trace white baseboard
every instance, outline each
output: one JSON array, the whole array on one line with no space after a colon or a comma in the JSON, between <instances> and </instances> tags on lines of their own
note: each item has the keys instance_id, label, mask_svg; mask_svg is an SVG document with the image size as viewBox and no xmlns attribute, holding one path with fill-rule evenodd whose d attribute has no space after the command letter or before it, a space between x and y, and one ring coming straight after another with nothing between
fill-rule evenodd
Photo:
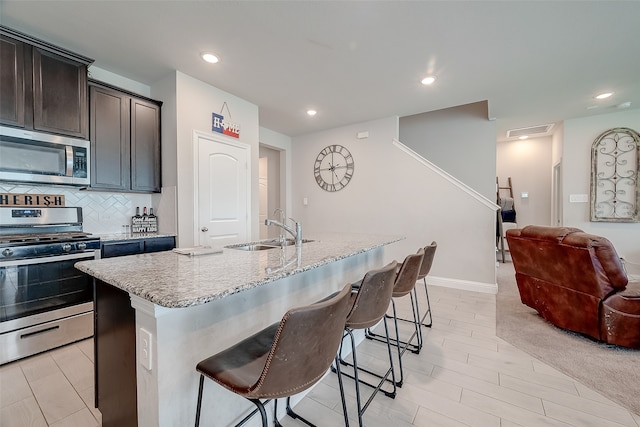
<instances>
[{"instance_id":1,"label":"white baseboard","mask_svg":"<svg viewBox=\"0 0 640 427\"><path fill-rule=\"evenodd\" d=\"M497 283L493 284L489 283L478 282L446 278L441 277L427 276L427 282L429 285L440 286L444 287L484 293L497 294L498 290Z\"/></svg>"}]
</instances>

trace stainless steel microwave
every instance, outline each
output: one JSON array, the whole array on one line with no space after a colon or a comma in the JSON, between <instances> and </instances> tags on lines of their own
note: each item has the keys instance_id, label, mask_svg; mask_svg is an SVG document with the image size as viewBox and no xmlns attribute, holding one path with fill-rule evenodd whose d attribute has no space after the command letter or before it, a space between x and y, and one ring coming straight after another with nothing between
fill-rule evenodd
<instances>
[{"instance_id":1,"label":"stainless steel microwave","mask_svg":"<svg viewBox=\"0 0 640 427\"><path fill-rule=\"evenodd\" d=\"M81 139L8 127L0 126L0 181L22 182L86 186L90 185L90 141Z\"/></svg>"}]
</instances>

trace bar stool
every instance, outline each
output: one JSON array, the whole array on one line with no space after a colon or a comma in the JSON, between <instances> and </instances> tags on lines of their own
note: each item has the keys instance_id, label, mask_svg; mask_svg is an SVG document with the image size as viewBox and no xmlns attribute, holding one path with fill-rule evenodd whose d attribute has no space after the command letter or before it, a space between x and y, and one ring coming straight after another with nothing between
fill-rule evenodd
<instances>
[{"instance_id":1,"label":"bar stool","mask_svg":"<svg viewBox=\"0 0 640 427\"><path fill-rule=\"evenodd\" d=\"M417 281L423 280L424 284L427 308L427 310L422 317L420 321L423 327L432 327L432 315L427 285L426 281L426 277L429 273L432 265L437 247L437 243L433 240L430 245L424 247L424 256L417 279ZM398 318L398 320L409 322L414 322L410 319ZM419 313L419 308L417 296L416 297L416 306ZM424 323L424 322L428 314L429 318L429 323Z\"/></svg>"},{"instance_id":2,"label":"bar stool","mask_svg":"<svg viewBox=\"0 0 640 427\"><path fill-rule=\"evenodd\" d=\"M381 391L393 399L396 394L395 376L391 346L388 330L387 320L385 315L390 303L393 290L395 273L398 263L394 261L380 269L368 271L360 282L352 285L352 305L345 324L343 339L349 336L351 345L353 363L348 363L340 357L339 362L345 365L353 367L353 375L349 375L343 371L341 375L346 376L355 380L357 408L359 425L363 426L362 416L377 393L391 374L393 387L393 392ZM390 367L382 376L358 366L356 348L353 330L365 329L376 325L381 319L384 321L386 340ZM359 379L358 374L359 370L368 373L382 379L376 386ZM374 389L364 406L361 403L360 382Z\"/></svg>"},{"instance_id":3,"label":"bar stool","mask_svg":"<svg viewBox=\"0 0 640 427\"><path fill-rule=\"evenodd\" d=\"M396 382L397 387L401 387L403 383L403 372L402 357L406 351L408 349L417 355L422 347L422 334L420 316L414 301L417 297L415 286L424 255L424 249L420 248L416 254L408 255L398 269L395 279L391 302L393 316L385 315L385 317L393 317L396 337L389 339L397 346L398 357L398 361L400 372L400 380ZM399 336L398 319L395 299L406 296L410 296L414 328L415 329L409 339L402 341ZM373 333L369 327L364 333L367 338L383 342L385 337L379 334ZM417 337L417 345L411 342Z\"/></svg>"},{"instance_id":4,"label":"bar stool","mask_svg":"<svg viewBox=\"0 0 640 427\"><path fill-rule=\"evenodd\" d=\"M317 303L289 310L279 322L227 349L198 363L196 369L200 374L195 426L199 427L204 380L207 377L230 391L251 401L257 408L241 421L237 426L244 424L256 413L260 412L263 427L267 427L268 423L265 405L272 399L276 399L274 406L275 425L280 426L277 417L277 399L287 397L287 414L302 421L307 425L314 426L294 412L290 406L290 397L309 388L321 379L335 360L339 370L337 351L341 342L347 315L351 306L351 286L347 285L338 293ZM349 426L341 374L338 377L344 414L345 426Z\"/></svg>"}]
</instances>

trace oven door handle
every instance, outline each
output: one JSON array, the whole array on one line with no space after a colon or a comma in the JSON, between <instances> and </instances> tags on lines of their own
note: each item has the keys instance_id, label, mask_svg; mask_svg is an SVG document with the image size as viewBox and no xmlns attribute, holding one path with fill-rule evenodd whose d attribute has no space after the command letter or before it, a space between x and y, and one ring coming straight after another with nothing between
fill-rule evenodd
<instances>
[{"instance_id":1,"label":"oven door handle","mask_svg":"<svg viewBox=\"0 0 640 427\"><path fill-rule=\"evenodd\" d=\"M80 260L85 259L87 260L96 258L96 251L91 251L89 252L85 252L79 253L36 258L5 261L0 261L0 267L22 266L31 265L61 261L71 260L75 259Z\"/></svg>"}]
</instances>

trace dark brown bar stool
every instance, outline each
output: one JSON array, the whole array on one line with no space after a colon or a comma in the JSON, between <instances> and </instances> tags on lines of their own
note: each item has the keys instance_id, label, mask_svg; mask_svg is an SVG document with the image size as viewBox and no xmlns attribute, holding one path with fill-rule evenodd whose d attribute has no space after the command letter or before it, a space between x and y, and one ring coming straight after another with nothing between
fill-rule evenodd
<instances>
[{"instance_id":1,"label":"dark brown bar stool","mask_svg":"<svg viewBox=\"0 0 640 427\"><path fill-rule=\"evenodd\" d=\"M395 376L392 353L387 324L387 320L385 315L390 303L393 290L397 262L393 261L381 269L373 270L366 273L361 282L352 285L352 305L346 321L344 338L349 337L352 349L353 364L349 363L340 358L340 363L353 367L353 376L343 372L341 374L355 380L357 408L359 425L363 426L362 416L377 393L391 374L393 387L393 391L389 392L382 390L386 395L393 398L396 393ZM382 318L384 322L387 347L390 366L384 374L377 374L358 366L355 341L353 334L354 330L369 328L377 324ZM381 379L376 386L359 379L358 371L366 372ZM374 389L366 403L362 406L361 401L360 382Z\"/></svg>"},{"instance_id":2,"label":"dark brown bar stool","mask_svg":"<svg viewBox=\"0 0 640 427\"><path fill-rule=\"evenodd\" d=\"M269 426L265 406L272 399L276 399L274 406L275 425L280 426L277 417L277 399L287 397L287 414L302 421L309 426L314 425L294 413L290 406L290 397L309 388L321 379L335 360L339 370L337 351L341 343L347 315L351 306L351 286L347 285L341 291L326 299L310 305L289 310L284 316L281 321L261 331L226 350L199 362L195 369L201 374L199 386L195 426L199 427L204 379L209 378L227 389L251 401L257 408L241 421L238 426L242 425L256 413L260 411L263 427ZM341 374L338 377L346 426L349 426ZM263 403L260 399L268 399Z\"/></svg>"},{"instance_id":3,"label":"dark brown bar stool","mask_svg":"<svg viewBox=\"0 0 640 427\"><path fill-rule=\"evenodd\" d=\"M432 327L432 315L426 279L426 277L429 273L432 266L437 246L437 242L433 241L430 245L424 247L424 256L417 279L417 281L423 280L424 284L426 300L427 310L421 317L421 325L427 327ZM410 319L398 318L398 320L409 322L414 322ZM418 313L420 312L418 303L418 299L416 295L416 305ZM426 316L429 316L429 322L425 323Z\"/></svg>"},{"instance_id":4,"label":"dark brown bar stool","mask_svg":"<svg viewBox=\"0 0 640 427\"><path fill-rule=\"evenodd\" d=\"M414 300L418 298L415 290L415 286L424 255L424 249L420 248L416 254L408 255L398 269L395 279L391 302L393 316L384 315L387 317L393 317L396 337L390 340L396 345L398 354L398 361L400 372L400 380L396 382L397 387L401 387L403 383L403 372L402 357L407 349L417 354L422 347L422 334L420 316ZM410 295L414 328L416 328L408 340L402 341L399 336L398 320L395 299L406 296ZM368 328L365 336L370 339L385 342L386 340L384 336L374 333ZM417 344L413 344L414 338L417 338Z\"/></svg>"}]
</instances>

